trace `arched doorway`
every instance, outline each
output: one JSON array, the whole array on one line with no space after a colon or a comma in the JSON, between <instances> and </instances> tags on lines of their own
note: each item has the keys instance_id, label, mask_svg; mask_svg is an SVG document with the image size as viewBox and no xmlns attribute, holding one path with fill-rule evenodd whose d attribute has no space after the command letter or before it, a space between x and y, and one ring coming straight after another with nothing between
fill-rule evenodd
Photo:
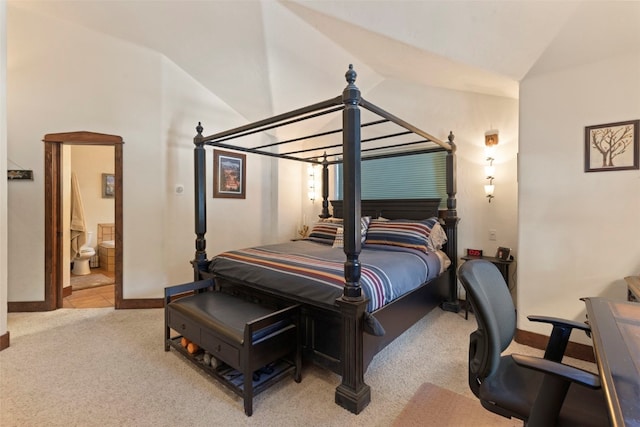
<instances>
[{"instance_id":1,"label":"arched doorway","mask_svg":"<svg viewBox=\"0 0 640 427\"><path fill-rule=\"evenodd\" d=\"M62 151L63 145L98 145L114 147L114 163L115 187L114 196L115 210L114 214L115 234L115 309L122 308L123 302L123 196L123 181L122 152L123 141L121 136L82 131L77 132L46 134L43 140L45 144L45 305L47 310L52 310L63 307L63 268L67 268L63 261L62 220L62 163Z\"/></svg>"}]
</instances>

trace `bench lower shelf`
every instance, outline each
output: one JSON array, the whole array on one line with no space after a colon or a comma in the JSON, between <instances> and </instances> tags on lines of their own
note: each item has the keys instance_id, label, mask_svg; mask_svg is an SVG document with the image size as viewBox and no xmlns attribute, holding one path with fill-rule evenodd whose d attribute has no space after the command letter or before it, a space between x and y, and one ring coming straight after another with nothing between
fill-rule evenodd
<instances>
[{"instance_id":1,"label":"bench lower shelf","mask_svg":"<svg viewBox=\"0 0 640 427\"><path fill-rule=\"evenodd\" d=\"M180 343L182 336L177 336L168 340L168 344L193 364L226 386L240 397L244 397L244 375L239 371L218 360L218 365L214 367L205 363L205 352L201 349L193 354L189 353ZM253 395L256 395L265 390L278 381L290 374L295 374L295 362L285 359L279 359L278 361L271 363L255 372L253 384ZM295 378L296 382L300 382L300 378Z\"/></svg>"}]
</instances>

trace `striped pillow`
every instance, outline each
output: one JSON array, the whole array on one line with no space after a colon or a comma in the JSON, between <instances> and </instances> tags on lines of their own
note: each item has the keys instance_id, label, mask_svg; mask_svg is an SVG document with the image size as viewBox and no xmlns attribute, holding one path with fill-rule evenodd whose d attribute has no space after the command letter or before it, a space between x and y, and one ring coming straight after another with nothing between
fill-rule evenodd
<instances>
[{"instance_id":1,"label":"striped pillow","mask_svg":"<svg viewBox=\"0 0 640 427\"><path fill-rule=\"evenodd\" d=\"M344 246L344 231L343 227L338 227L337 231L333 245L334 248L343 248Z\"/></svg>"},{"instance_id":2,"label":"striped pillow","mask_svg":"<svg viewBox=\"0 0 640 427\"><path fill-rule=\"evenodd\" d=\"M427 253L432 245L429 238L432 222L426 221L397 220L385 221L373 220L370 224L367 233L365 244L388 245L417 249Z\"/></svg>"},{"instance_id":3,"label":"striped pillow","mask_svg":"<svg viewBox=\"0 0 640 427\"><path fill-rule=\"evenodd\" d=\"M323 243L331 244L335 247L343 247L344 235L343 224L343 220L338 218L328 218L320 221L314 226L309 236L309 239L315 241ZM361 218L360 224L361 226L361 243L365 242L366 235L369 224L372 217L366 216ZM339 238L340 240L336 245L335 241Z\"/></svg>"},{"instance_id":4,"label":"striped pillow","mask_svg":"<svg viewBox=\"0 0 640 427\"><path fill-rule=\"evenodd\" d=\"M332 245L336 237L337 229L342 227L342 223L334 222L320 221L314 225L307 239L317 242Z\"/></svg>"}]
</instances>

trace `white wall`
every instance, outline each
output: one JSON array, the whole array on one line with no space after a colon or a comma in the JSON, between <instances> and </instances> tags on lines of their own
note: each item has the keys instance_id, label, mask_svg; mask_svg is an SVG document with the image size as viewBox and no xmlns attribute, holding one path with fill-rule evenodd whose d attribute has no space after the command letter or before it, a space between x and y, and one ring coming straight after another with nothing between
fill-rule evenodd
<instances>
[{"instance_id":1,"label":"white wall","mask_svg":"<svg viewBox=\"0 0 640 427\"><path fill-rule=\"evenodd\" d=\"M165 246L163 265L169 283L180 283L191 279L193 272L190 264L195 252L195 241L193 156L195 129L199 121L204 128L203 135L208 136L235 126L246 124L248 120L232 110L216 96L207 90L173 63L165 58L162 65L163 85L162 137L166 140L167 148L160 163L167 174L163 189L166 198L164 212L166 216L164 228L156 233L163 236ZM206 247L208 257L225 250L270 243L290 237L271 226L281 212L273 200L278 193L277 188L271 188L272 175L278 174L271 159L250 154L246 155L246 173L247 185L245 199L213 199L213 148L206 148L207 155L206 166L207 170L206 185L207 220ZM265 142L260 136L230 142L243 146L258 145ZM290 205L299 202L298 194L283 194L283 199Z\"/></svg>"},{"instance_id":2,"label":"white wall","mask_svg":"<svg viewBox=\"0 0 640 427\"><path fill-rule=\"evenodd\" d=\"M9 159L35 170L35 180L9 192L9 260L8 301L36 301L44 299L44 263L43 150L42 137L47 133L83 130L119 135L123 137L124 287L124 298L161 298L164 286L191 280L192 272L190 264L194 251L193 174L193 138L197 122L202 120L206 135L248 122L164 57L152 51L64 22L21 9L18 5L9 4L9 48L8 91ZM272 197L278 191L269 191L272 173L270 160L247 155L247 200L212 199L212 149L207 149L208 251L210 255L221 250L270 242L282 238L283 233L270 227L277 215ZM287 205L299 203L299 196L284 194ZM177 186L185 188L183 193L176 193ZM19 207L30 206L27 212Z\"/></svg>"},{"instance_id":3,"label":"white wall","mask_svg":"<svg viewBox=\"0 0 640 427\"><path fill-rule=\"evenodd\" d=\"M166 240L165 225L171 212L167 208L167 146L170 142L163 126L163 85L168 84L163 77L164 58L155 53L82 28L27 12L9 5L9 56L11 60L8 71L10 159L35 170L35 180L17 191L9 191L9 269L9 301L36 301L44 298L43 183L43 148L41 140L45 133L84 130L121 135L124 140L124 266L124 298L160 297L164 286L169 284L170 268L161 268L167 259L180 259L187 266L193 251L183 253ZM192 186L191 161L187 161L182 179ZM201 103L193 106L200 112L207 109ZM192 214L180 221L192 222ZM189 133L195 122L195 118L189 122ZM190 146L192 134L183 143ZM31 206L26 212L19 206ZM189 97L187 90L182 96Z\"/></svg>"},{"instance_id":4,"label":"white wall","mask_svg":"<svg viewBox=\"0 0 640 427\"><path fill-rule=\"evenodd\" d=\"M4 335L7 331L7 274L8 256L7 219L8 215L7 202L7 179L0 179L0 336ZM7 171L7 137L6 126L7 122L6 85L6 17L6 2L0 2L0 171Z\"/></svg>"},{"instance_id":5,"label":"white wall","mask_svg":"<svg viewBox=\"0 0 640 427\"><path fill-rule=\"evenodd\" d=\"M584 173L584 127L640 118L640 54L605 59L589 64L525 79L521 85L520 114L519 268L518 321L520 329L541 333L549 333L548 329L526 320L528 314L553 315L582 321L585 317L585 309L580 297L598 296L625 299L624 276L640 273L640 170ZM580 334L576 334L571 340L589 342Z\"/></svg>"},{"instance_id":6,"label":"white wall","mask_svg":"<svg viewBox=\"0 0 640 427\"><path fill-rule=\"evenodd\" d=\"M387 80L363 96L369 101L400 117L445 141L450 131L454 132L457 149L457 196L458 214L460 218L458 240L459 256L465 255L467 248L483 249L484 253L493 256L498 246L517 248L517 202L518 192L516 179L518 108L518 101L513 99L410 84L392 80ZM496 153L495 199L489 204L484 194L485 174L484 132L490 129L499 129L500 140ZM496 229L497 241L489 240L489 229ZM517 260L517 250L513 252Z\"/></svg>"},{"instance_id":7,"label":"white wall","mask_svg":"<svg viewBox=\"0 0 640 427\"><path fill-rule=\"evenodd\" d=\"M136 230L143 224L150 229L159 229L161 223L160 206L153 201L158 193L156 183L163 180L162 169L153 168L140 175L132 166L136 164L155 163L163 146L157 143L145 145L147 141L159 139L160 105L161 101L159 67L161 62L159 56L148 51L54 19L27 12L10 3L8 28L9 34L8 102L9 158L35 171L35 180L18 191L9 191L9 301L36 301L44 299L43 182L42 167L44 163L42 137L47 133L85 130L120 135L125 139L124 158L128 163L123 176L130 190L124 193L124 204L128 210L124 225L125 247L132 253L141 252L145 246L134 231L127 235L127 230ZM151 265L160 263L159 245L152 244L145 261L133 265ZM159 270L149 268L148 280L159 280ZM125 268L125 280L134 280L130 266ZM29 206L29 211L20 210L19 206Z\"/></svg>"},{"instance_id":8,"label":"white wall","mask_svg":"<svg viewBox=\"0 0 640 427\"><path fill-rule=\"evenodd\" d=\"M193 204L193 138L197 121L202 121L206 135L248 122L169 60L153 52L79 27L29 12L11 4L9 8L9 134L9 158L35 170L36 180L23 188L9 193L9 301L35 301L44 299L43 218L42 136L46 133L84 130L120 135L124 138L124 298L160 298L164 286L190 280L195 238ZM459 239L460 255L467 247L480 248L491 254L498 245L516 247L516 188L515 177L517 100L421 86L389 79L362 93L368 100L444 139L453 129L458 147L458 210L461 217ZM207 170L207 251L210 256L222 250L293 238L304 211L316 216L321 206L305 201L305 165L247 155L247 200L212 199L212 149L208 149ZM497 163L496 197L490 205L484 197L484 131L499 128L501 140ZM497 229L498 241L488 241L488 228ZM18 206L30 206L29 212L22 212ZM261 142L254 139L241 144Z\"/></svg>"},{"instance_id":9,"label":"white wall","mask_svg":"<svg viewBox=\"0 0 640 427\"><path fill-rule=\"evenodd\" d=\"M486 255L494 256L498 245L512 248L517 263L517 200L518 100L418 85L397 80L387 79L371 89L363 91L362 95L366 100L403 119L446 142L449 132L453 131L457 148L457 205L460 218L458 240L459 257L465 255L467 248L482 249ZM484 152L485 132L490 129L498 129L500 133L499 143L495 156L496 178L494 182L496 188L495 197L490 204L484 194L486 157ZM304 211L311 226L322 207L317 201L311 208ZM489 240L489 229L496 229L496 241ZM306 184L306 166L302 173L302 182ZM335 128L340 123L331 122L327 128ZM306 186L302 186L301 193L306 195Z\"/></svg>"}]
</instances>

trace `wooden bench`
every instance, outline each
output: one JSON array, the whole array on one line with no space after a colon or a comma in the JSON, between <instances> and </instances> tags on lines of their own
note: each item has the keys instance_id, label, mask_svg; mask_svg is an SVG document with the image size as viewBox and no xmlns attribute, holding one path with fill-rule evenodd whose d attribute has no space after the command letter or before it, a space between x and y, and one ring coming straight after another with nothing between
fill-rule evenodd
<instances>
[{"instance_id":1,"label":"wooden bench","mask_svg":"<svg viewBox=\"0 0 640 427\"><path fill-rule=\"evenodd\" d=\"M640 276L629 276L624 278L627 283L628 293L628 301L636 302L640 302Z\"/></svg>"},{"instance_id":2,"label":"wooden bench","mask_svg":"<svg viewBox=\"0 0 640 427\"><path fill-rule=\"evenodd\" d=\"M299 305L282 308L264 306L215 290L214 279L200 281L165 288L165 352L173 348L194 364L228 387L244 399L244 410L247 417L252 415L253 397L292 372L296 382L301 382L301 356L299 326ZM192 353L181 344L183 337L200 348ZM176 331L178 335L172 334L171 330Z\"/></svg>"}]
</instances>

